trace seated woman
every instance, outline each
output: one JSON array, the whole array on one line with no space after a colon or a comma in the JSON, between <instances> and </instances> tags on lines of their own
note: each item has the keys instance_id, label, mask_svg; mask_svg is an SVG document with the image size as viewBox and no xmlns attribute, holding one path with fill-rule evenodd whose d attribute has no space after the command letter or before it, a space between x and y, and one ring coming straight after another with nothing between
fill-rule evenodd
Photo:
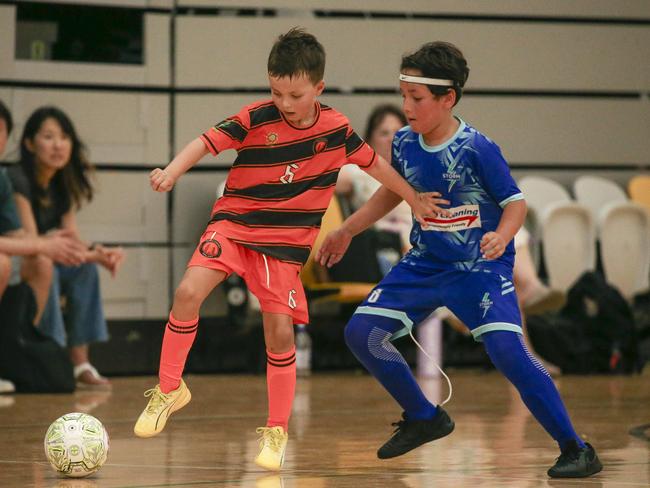
<instances>
[{"instance_id":1,"label":"seated woman","mask_svg":"<svg viewBox=\"0 0 650 488\"><path fill-rule=\"evenodd\" d=\"M94 191L88 177L91 167L85 158L83 144L78 137L72 122L64 112L54 107L41 107L31 114L25 125L20 141L20 162L10 169L10 177L14 187L15 197L23 228L29 235L44 235L53 231L64 230L77 241L82 243L74 215L83 203L91 200ZM100 375L90 363L88 355L88 343L108 340L107 327L102 308L98 273L96 264L100 264L115 275L125 256L122 248L111 248L96 244L84 243L86 250L80 265L74 266L55 263L50 295L38 328L63 346L68 345L76 379L80 386L110 386L109 381ZM66 298L65 313L67 328L61 307L61 296Z\"/></svg>"}]
</instances>

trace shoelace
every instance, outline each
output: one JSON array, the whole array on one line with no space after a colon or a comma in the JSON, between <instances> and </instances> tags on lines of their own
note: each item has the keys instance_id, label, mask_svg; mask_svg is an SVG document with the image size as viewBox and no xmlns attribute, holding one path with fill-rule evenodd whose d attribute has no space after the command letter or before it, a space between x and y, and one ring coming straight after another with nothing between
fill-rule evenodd
<instances>
[{"instance_id":1,"label":"shoelace","mask_svg":"<svg viewBox=\"0 0 650 488\"><path fill-rule=\"evenodd\" d=\"M262 448L266 444L272 449L277 452L281 449L282 437L277 431L272 428L266 427L260 427L256 429L256 433L261 435L260 440L259 438L260 448Z\"/></svg>"},{"instance_id":2,"label":"shoelace","mask_svg":"<svg viewBox=\"0 0 650 488\"><path fill-rule=\"evenodd\" d=\"M169 399L169 395L162 392L158 386L155 387L144 392L144 397L151 397L146 409L149 414L152 414Z\"/></svg>"}]
</instances>

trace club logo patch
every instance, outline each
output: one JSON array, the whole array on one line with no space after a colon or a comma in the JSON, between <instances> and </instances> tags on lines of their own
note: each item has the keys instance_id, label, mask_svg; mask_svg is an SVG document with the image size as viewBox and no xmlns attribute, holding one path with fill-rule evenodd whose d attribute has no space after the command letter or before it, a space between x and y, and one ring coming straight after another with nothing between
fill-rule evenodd
<instances>
[{"instance_id":1,"label":"club logo patch","mask_svg":"<svg viewBox=\"0 0 650 488\"><path fill-rule=\"evenodd\" d=\"M317 154L322 152L326 149L327 145L327 139L325 138L319 138L314 141L313 151L314 149L314 154Z\"/></svg>"},{"instance_id":2,"label":"club logo patch","mask_svg":"<svg viewBox=\"0 0 650 488\"><path fill-rule=\"evenodd\" d=\"M210 259L217 258L221 255L222 251L222 247L220 243L215 239L210 238L200 243L199 249L200 253L205 257Z\"/></svg>"},{"instance_id":3,"label":"club logo patch","mask_svg":"<svg viewBox=\"0 0 650 488\"><path fill-rule=\"evenodd\" d=\"M272 145L277 143L279 138L278 134L274 132L269 132L266 136L266 144L268 145Z\"/></svg>"}]
</instances>

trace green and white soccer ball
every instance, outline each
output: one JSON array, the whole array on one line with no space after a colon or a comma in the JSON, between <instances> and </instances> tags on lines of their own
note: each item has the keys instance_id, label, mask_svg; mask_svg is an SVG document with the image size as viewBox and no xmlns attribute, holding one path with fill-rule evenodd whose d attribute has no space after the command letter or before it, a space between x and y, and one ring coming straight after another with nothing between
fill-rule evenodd
<instances>
[{"instance_id":1,"label":"green and white soccer ball","mask_svg":"<svg viewBox=\"0 0 650 488\"><path fill-rule=\"evenodd\" d=\"M101 422L93 416L82 413L70 413L62 416L53 422L48 429L44 441L45 454L48 460L55 470L69 477L84 477L94 473L106 462L109 446L109 440L107 432Z\"/></svg>"}]
</instances>

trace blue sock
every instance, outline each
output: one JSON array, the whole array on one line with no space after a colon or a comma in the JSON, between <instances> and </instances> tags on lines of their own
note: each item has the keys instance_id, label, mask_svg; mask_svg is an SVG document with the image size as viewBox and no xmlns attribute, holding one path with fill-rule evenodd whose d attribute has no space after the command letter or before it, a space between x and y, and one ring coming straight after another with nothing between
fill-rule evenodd
<instances>
[{"instance_id":1,"label":"blue sock","mask_svg":"<svg viewBox=\"0 0 650 488\"><path fill-rule=\"evenodd\" d=\"M525 346L521 335L511 331L493 331L483 335L482 338L488 354L494 364L518 390L523 401L534 416L545 429L558 443L562 450L569 441L576 440L581 448L585 446L574 430L565 407L553 382L543 366L529 352Z\"/></svg>"},{"instance_id":2,"label":"blue sock","mask_svg":"<svg viewBox=\"0 0 650 488\"><path fill-rule=\"evenodd\" d=\"M391 318L359 314L354 314L345 328L345 339L348 346L357 358L366 368L384 387L403 408L406 418L410 420L425 420L433 418L437 413L437 407L428 401L417 383L408 365L403 357L389 340L392 334L404 326L401 322Z\"/></svg>"}]
</instances>

